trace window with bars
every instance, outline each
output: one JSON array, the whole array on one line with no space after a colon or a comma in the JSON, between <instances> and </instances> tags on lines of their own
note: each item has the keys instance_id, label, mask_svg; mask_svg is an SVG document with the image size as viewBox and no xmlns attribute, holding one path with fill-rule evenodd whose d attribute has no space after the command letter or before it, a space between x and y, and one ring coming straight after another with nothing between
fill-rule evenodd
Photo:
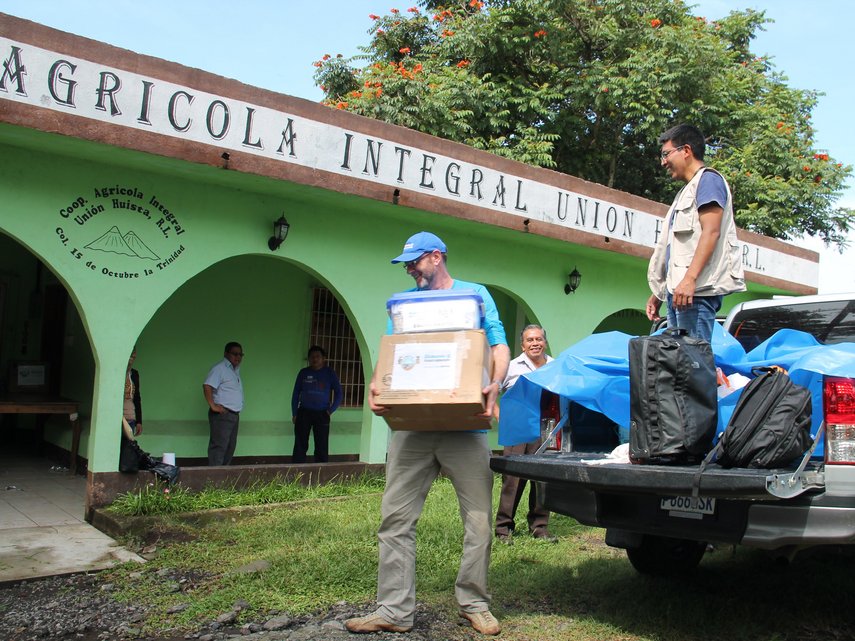
<instances>
[{"instance_id":1,"label":"window with bars","mask_svg":"<svg viewBox=\"0 0 855 641\"><path fill-rule=\"evenodd\" d=\"M341 382L343 393L342 407L361 407L363 403L365 383L360 350L350 323L344 311L333 293L327 288L313 288L312 315L309 345L320 345L327 352L327 363L337 374Z\"/></svg>"}]
</instances>

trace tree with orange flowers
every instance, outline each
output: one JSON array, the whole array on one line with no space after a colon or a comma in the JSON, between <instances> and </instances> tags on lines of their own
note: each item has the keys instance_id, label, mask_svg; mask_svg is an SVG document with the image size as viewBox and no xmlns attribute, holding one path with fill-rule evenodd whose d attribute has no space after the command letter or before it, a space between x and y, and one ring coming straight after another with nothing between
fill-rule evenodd
<instances>
[{"instance_id":1,"label":"tree with orange flowers","mask_svg":"<svg viewBox=\"0 0 855 641\"><path fill-rule=\"evenodd\" d=\"M530 164L543 166L663 202L671 202L676 187L659 168L657 135L677 122L692 122L709 136L706 163L724 173L733 187L737 222L741 227L785 240L808 233L839 245L855 222L855 211L834 206L853 168L837 163L827 150L816 150L810 116L818 98L815 92L792 89L769 60L750 51L753 35L769 23L762 12L743 10L716 21L693 15L683 3L669 0L423 0L413 5L370 17L369 41L354 60L330 57L318 61L315 79L324 91L326 104L464 143Z\"/></svg>"}]
</instances>

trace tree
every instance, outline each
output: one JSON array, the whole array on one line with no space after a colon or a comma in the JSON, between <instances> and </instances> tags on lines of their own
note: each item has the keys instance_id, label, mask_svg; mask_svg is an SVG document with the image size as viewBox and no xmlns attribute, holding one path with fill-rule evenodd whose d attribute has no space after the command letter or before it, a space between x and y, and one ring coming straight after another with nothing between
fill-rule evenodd
<instances>
[{"instance_id":1,"label":"tree","mask_svg":"<svg viewBox=\"0 0 855 641\"><path fill-rule=\"evenodd\" d=\"M762 11L737 11L715 23L694 15L678 0L463 0L443 2L424 0L416 7L371 17L370 41L354 59L327 56L317 62L316 81L324 92L326 104L457 141L529 164L547 167L659 201L669 203L678 187L659 168L659 133L679 122L692 122L708 135L707 163L727 176L733 189L737 223L743 228L787 240L807 233L843 247L847 231L855 225L855 211L834 207L852 170L815 148L810 118L818 94L791 88L768 60L752 53L749 46L756 32L769 23Z\"/></svg>"}]
</instances>

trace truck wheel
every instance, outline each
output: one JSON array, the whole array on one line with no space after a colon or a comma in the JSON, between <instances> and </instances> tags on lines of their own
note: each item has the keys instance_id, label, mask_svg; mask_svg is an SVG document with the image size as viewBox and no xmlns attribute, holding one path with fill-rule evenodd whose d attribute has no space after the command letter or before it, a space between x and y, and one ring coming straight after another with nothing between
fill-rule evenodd
<instances>
[{"instance_id":1,"label":"truck wheel","mask_svg":"<svg viewBox=\"0 0 855 641\"><path fill-rule=\"evenodd\" d=\"M626 549L627 556L635 569L640 573L657 576L674 576L690 573L696 569L706 549L707 542L650 535L643 535L640 546Z\"/></svg>"}]
</instances>

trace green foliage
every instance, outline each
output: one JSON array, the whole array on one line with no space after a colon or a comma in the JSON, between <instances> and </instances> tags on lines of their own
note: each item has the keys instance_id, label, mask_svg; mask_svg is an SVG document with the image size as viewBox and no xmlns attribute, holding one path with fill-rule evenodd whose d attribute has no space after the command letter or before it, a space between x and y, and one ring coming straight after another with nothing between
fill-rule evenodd
<instances>
[{"instance_id":1,"label":"green foliage","mask_svg":"<svg viewBox=\"0 0 855 641\"><path fill-rule=\"evenodd\" d=\"M327 105L433 134L526 163L550 168L656 200L669 202L677 188L658 166L658 134L681 121L695 124L709 136L707 163L725 173L733 188L737 222L743 228L786 240L807 233L840 245L855 221L855 211L834 207L853 168L835 162L825 150L816 149L810 119L818 94L791 88L768 60L750 52L751 39L769 22L761 11L737 11L714 23L690 13L689 7L676 0L502 0L438 2L426 0L416 7L370 18L369 42L353 60L327 56L317 62L316 81L323 88Z\"/></svg>"}]
</instances>

